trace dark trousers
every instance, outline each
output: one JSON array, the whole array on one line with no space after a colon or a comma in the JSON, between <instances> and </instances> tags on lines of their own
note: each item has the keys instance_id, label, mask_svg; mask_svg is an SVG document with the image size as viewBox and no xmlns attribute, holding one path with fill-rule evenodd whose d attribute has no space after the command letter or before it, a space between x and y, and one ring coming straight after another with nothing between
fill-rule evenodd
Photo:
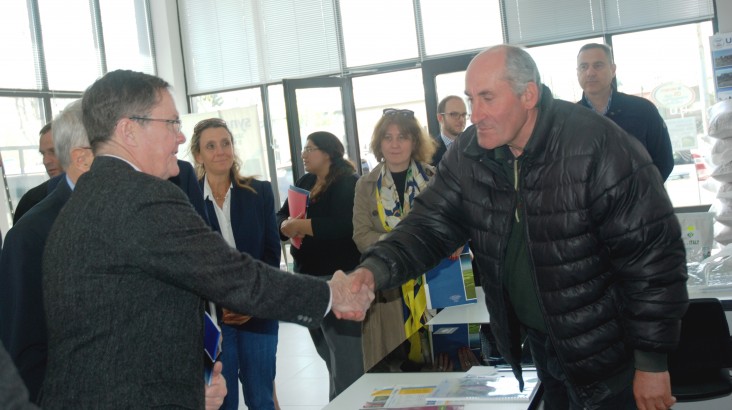
<instances>
[{"instance_id":1,"label":"dark trousers","mask_svg":"<svg viewBox=\"0 0 732 410\"><path fill-rule=\"evenodd\" d=\"M364 374L361 335L361 322L337 319L333 312L329 312L324 319L320 327L309 329L313 342L320 357L324 360L328 369L330 381L329 396L331 401Z\"/></svg>"},{"instance_id":2,"label":"dark trousers","mask_svg":"<svg viewBox=\"0 0 732 410\"><path fill-rule=\"evenodd\" d=\"M611 394L606 398L589 406L579 400L572 388L559 362L554 348L548 335L538 331L527 328L527 338L539 378L544 388L543 399L545 410L582 410L586 409L599 410L635 410L636 406L632 386L632 375L629 379L627 386L617 393Z\"/></svg>"}]
</instances>

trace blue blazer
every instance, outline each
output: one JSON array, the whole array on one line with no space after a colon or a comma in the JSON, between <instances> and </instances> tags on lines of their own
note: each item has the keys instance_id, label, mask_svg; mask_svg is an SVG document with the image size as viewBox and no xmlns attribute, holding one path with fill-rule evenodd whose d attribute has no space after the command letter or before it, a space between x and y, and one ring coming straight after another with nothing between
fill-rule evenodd
<instances>
[{"instance_id":1,"label":"blue blazer","mask_svg":"<svg viewBox=\"0 0 732 410\"><path fill-rule=\"evenodd\" d=\"M47 335L42 288L42 257L49 232L60 211L70 197L72 192L63 174L63 181L56 180L55 189L47 196L33 207L8 231L4 250L0 258L0 338L13 361L29 392L31 401L38 403L38 396L45 377L47 362Z\"/></svg>"},{"instance_id":2,"label":"blue blazer","mask_svg":"<svg viewBox=\"0 0 732 410\"><path fill-rule=\"evenodd\" d=\"M232 228L237 250L248 253L252 257L275 267L279 268L281 253L279 234L276 226L274 197L270 182L266 181L252 180L251 186L255 190L256 194L247 189L241 188L234 184L231 193L231 202L230 213ZM214 204L207 196L204 200L212 229L220 233L220 224L217 219ZM198 184L203 193L204 179L200 179Z\"/></svg>"}]
</instances>

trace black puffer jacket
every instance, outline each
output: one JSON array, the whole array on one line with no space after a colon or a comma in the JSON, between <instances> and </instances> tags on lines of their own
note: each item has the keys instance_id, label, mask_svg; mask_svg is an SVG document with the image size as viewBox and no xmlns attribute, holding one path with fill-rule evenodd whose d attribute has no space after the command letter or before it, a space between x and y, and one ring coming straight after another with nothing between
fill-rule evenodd
<instances>
[{"instance_id":1,"label":"black puffer jacket","mask_svg":"<svg viewBox=\"0 0 732 410\"><path fill-rule=\"evenodd\" d=\"M685 252L678 223L659 174L644 148L612 122L576 104L553 99L547 86L543 88L537 122L524 153L524 164L520 174L528 241L542 312L562 366L580 398L588 404L600 398L596 382L618 373L632 360L633 351L668 352L677 345L681 318L687 305ZM443 159L429 188L417 197L415 207L390 235L365 252L361 264L373 271L379 288L394 286L425 271L470 237L499 350L520 377L519 323L505 298L502 267L516 202L516 192L494 158L494 152L478 146L474 127L469 127Z\"/></svg>"}]
</instances>

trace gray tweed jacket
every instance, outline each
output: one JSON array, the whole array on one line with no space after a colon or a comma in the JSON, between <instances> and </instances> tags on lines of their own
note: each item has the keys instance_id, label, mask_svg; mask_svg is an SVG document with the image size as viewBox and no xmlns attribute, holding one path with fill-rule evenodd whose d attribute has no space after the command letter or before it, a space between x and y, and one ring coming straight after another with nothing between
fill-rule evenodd
<instances>
[{"instance_id":1,"label":"gray tweed jacket","mask_svg":"<svg viewBox=\"0 0 732 410\"><path fill-rule=\"evenodd\" d=\"M90 171L80 178L73 194L51 230L43 259L44 295L49 337L49 358L42 403L44 409L71 408L171 408L204 409L202 318L203 297L231 310L263 318L284 320L309 326L319 326L329 302L329 289L325 282L306 275L294 275L279 271L229 247L222 237L208 228L179 188L168 182L134 170L128 163L116 158L103 156L96 159Z\"/></svg>"}]
</instances>

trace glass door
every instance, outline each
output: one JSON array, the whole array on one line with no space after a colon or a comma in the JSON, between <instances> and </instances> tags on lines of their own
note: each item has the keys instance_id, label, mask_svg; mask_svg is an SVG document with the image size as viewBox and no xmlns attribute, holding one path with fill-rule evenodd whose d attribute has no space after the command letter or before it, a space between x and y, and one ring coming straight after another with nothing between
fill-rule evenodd
<instances>
[{"instance_id":1,"label":"glass door","mask_svg":"<svg viewBox=\"0 0 732 410\"><path fill-rule=\"evenodd\" d=\"M428 114L428 130L431 135L440 135L440 126L437 117L437 107L440 100L449 95L457 95L463 97L465 88L464 82L465 70L472 59L478 52L468 54L428 60L422 62L422 72L424 85L425 99L425 103Z\"/></svg>"},{"instance_id":2,"label":"glass door","mask_svg":"<svg viewBox=\"0 0 732 410\"><path fill-rule=\"evenodd\" d=\"M334 78L312 78L306 79L283 80L286 113L292 163L292 171L294 182L305 174L301 156L301 152L308 135L316 131L329 131L339 138L344 145L347 157L356 164L360 164L360 156L357 132L355 111L353 101L352 85L350 79ZM359 172L361 167L357 165Z\"/></svg>"}]
</instances>

